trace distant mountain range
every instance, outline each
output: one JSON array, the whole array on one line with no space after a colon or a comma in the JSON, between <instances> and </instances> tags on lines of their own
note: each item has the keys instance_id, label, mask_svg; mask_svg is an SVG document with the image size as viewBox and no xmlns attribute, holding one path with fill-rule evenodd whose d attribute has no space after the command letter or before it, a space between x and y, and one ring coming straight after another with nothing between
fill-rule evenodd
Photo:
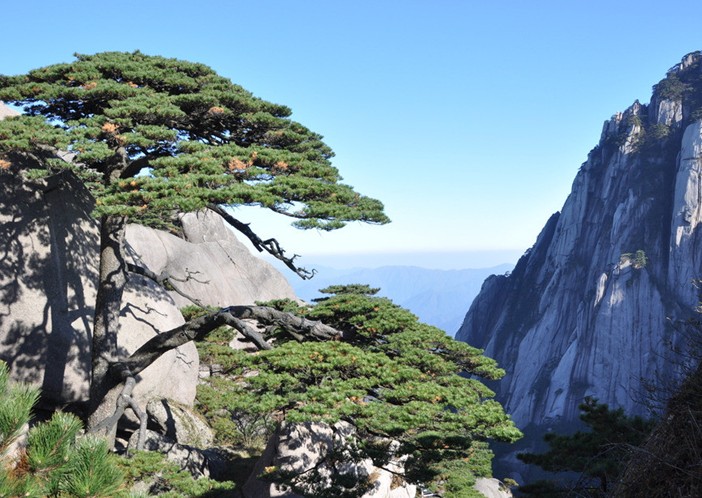
<instances>
[{"instance_id":1,"label":"distant mountain range","mask_svg":"<svg viewBox=\"0 0 702 498\"><path fill-rule=\"evenodd\" d=\"M289 277L290 283L300 298L306 301L322 296L318 290L334 284L367 284L381 289L378 294L390 298L397 304L409 309L424 322L440 328L453 336L462 324L465 314L474 298L479 292L483 282L489 275L502 274L511 270L514 265L504 264L495 267L478 269L450 270L429 269L411 266L387 266L376 268L337 269L326 267L316 267L318 274L310 280L303 281L294 277Z\"/></svg>"}]
</instances>

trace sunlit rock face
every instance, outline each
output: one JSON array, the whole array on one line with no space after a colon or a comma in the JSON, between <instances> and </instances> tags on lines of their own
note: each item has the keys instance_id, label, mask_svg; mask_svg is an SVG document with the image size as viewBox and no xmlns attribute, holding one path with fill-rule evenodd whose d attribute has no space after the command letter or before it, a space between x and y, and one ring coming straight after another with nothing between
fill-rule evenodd
<instances>
[{"instance_id":1,"label":"sunlit rock face","mask_svg":"<svg viewBox=\"0 0 702 498\"><path fill-rule=\"evenodd\" d=\"M487 280L468 313L456 338L485 349L508 373L495 387L499 398L521 428L533 424L542 428L577 420L582 399L588 395L632 413L647 414L647 391L666 392L683 374L686 355L674 351L689 351L685 327L678 324L695 316L700 294L693 280L702 277L702 242L699 227L702 217L702 56L697 53L685 57L654 90L650 105L637 103L604 123L601 139L580 169L561 212L554 214L544 227L534 246L525 253L510 276L494 276ZM675 82L685 82L686 87L675 87Z\"/></svg>"},{"instance_id":2,"label":"sunlit rock face","mask_svg":"<svg viewBox=\"0 0 702 498\"><path fill-rule=\"evenodd\" d=\"M138 225L127 226L128 254L135 263L145 267L157 274L165 273L172 276L173 283L181 293L170 291L170 295L179 307L193 304L185 295L207 306L223 307L238 304L253 304L257 301L266 301L274 299L298 299L285 277L271 265L251 254L219 215L207 209L199 212L186 214L181 217L182 236L178 237L172 234Z\"/></svg>"}]
</instances>

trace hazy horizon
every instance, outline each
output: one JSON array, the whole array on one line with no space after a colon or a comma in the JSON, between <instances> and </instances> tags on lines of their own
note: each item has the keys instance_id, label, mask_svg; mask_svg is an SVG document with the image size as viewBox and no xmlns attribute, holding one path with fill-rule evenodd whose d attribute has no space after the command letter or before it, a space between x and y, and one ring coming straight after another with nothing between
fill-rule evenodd
<instances>
[{"instance_id":1,"label":"hazy horizon","mask_svg":"<svg viewBox=\"0 0 702 498\"><path fill-rule=\"evenodd\" d=\"M388 266L411 266L428 269L441 270L487 269L506 264L515 265L517 261L526 250L463 251L428 251L406 252L315 254L305 254L294 260L297 265L311 270L317 266L340 270L345 270L357 268L378 268ZM264 259L270 262L276 261L267 255Z\"/></svg>"}]
</instances>

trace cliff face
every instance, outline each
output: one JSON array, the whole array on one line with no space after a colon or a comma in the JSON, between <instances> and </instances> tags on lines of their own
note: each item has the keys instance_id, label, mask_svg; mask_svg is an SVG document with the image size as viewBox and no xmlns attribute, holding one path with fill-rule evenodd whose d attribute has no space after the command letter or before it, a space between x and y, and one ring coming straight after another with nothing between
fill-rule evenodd
<instances>
[{"instance_id":1,"label":"cliff face","mask_svg":"<svg viewBox=\"0 0 702 498\"><path fill-rule=\"evenodd\" d=\"M702 276L702 145L702 53L688 54L655 88L649 105L635 104L604 123L601 139L580 169L561 212L552 215L532 248L526 252L510 275L489 277L472 305L456 338L482 348L508 372L495 387L499 398L520 428L532 424L543 427L578 419L578 404L588 395L634 414L644 414L647 388L662 390L681 377L685 355L679 356L673 351L687 348L686 332L676 324L694 316L701 297L693 280Z\"/></svg>"}]
</instances>

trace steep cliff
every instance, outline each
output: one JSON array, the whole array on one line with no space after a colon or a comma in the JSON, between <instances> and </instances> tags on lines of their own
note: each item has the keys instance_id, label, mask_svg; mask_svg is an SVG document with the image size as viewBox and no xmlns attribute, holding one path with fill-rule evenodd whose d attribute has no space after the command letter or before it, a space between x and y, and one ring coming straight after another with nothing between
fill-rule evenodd
<instances>
[{"instance_id":1,"label":"steep cliff","mask_svg":"<svg viewBox=\"0 0 702 498\"><path fill-rule=\"evenodd\" d=\"M701 296L693 280L702 277L702 237L699 227L702 217L702 52L686 55L654 89L649 105L637 103L605 122L600 141L579 170L563 209L549 219L533 247L524 254L511 274L487 279L456 337L487 351L508 373L494 389L519 426L536 425L542 430L552 425L577 420L579 403L588 395L634 414L645 414L648 389L663 391L682 376L686 356L675 352L687 348L684 328L676 325L693 316Z\"/></svg>"}]
</instances>

